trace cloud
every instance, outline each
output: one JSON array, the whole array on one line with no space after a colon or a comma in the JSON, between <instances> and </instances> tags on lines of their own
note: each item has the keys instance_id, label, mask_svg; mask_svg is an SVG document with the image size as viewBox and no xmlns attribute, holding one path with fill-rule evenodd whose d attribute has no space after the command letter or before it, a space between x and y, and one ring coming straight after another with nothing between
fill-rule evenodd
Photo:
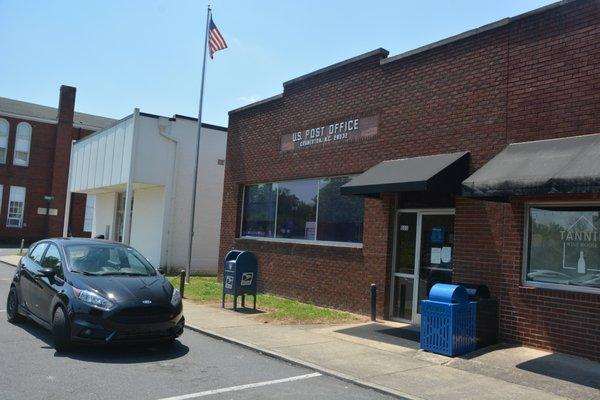
<instances>
[{"instance_id":1,"label":"cloud","mask_svg":"<svg viewBox=\"0 0 600 400\"><path fill-rule=\"evenodd\" d=\"M259 97L254 95L249 95L251 96L243 96L237 97L237 101L242 103L247 104L253 103L259 101L260 99Z\"/></svg>"}]
</instances>

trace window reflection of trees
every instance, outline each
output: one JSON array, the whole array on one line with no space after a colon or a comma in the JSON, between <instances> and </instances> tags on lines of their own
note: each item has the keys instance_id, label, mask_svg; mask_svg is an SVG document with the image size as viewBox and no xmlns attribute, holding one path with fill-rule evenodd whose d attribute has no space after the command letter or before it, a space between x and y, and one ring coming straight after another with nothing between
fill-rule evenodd
<instances>
[{"instance_id":1,"label":"window reflection of trees","mask_svg":"<svg viewBox=\"0 0 600 400\"><path fill-rule=\"evenodd\" d=\"M272 184L262 184L260 185L254 185L246 187L242 234L244 236L274 237L275 208L276 206L276 191Z\"/></svg>"},{"instance_id":2,"label":"window reflection of trees","mask_svg":"<svg viewBox=\"0 0 600 400\"><path fill-rule=\"evenodd\" d=\"M345 196L340 194L340 187L349 181L350 177L339 177L322 179L320 183L317 236L317 240L352 242L362 242L363 216L364 212L363 201L360 197L354 196Z\"/></svg>"},{"instance_id":3,"label":"window reflection of trees","mask_svg":"<svg viewBox=\"0 0 600 400\"><path fill-rule=\"evenodd\" d=\"M564 228L560 225L556 223L544 224L546 223L538 223L532 216L531 231L531 238L530 242L531 260L530 265L532 269L560 269L562 265L562 255L563 245L560 233Z\"/></svg>"},{"instance_id":4,"label":"window reflection of trees","mask_svg":"<svg viewBox=\"0 0 600 400\"><path fill-rule=\"evenodd\" d=\"M277 221L277 237L286 238L315 240L314 234L316 213L317 193L317 185L316 181L306 181L295 183L281 183L278 190ZM314 189L314 196L310 197L309 201L302 200L298 195L305 197L307 193L302 191L307 189L312 182Z\"/></svg>"},{"instance_id":5,"label":"window reflection of trees","mask_svg":"<svg viewBox=\"0 0 600 400\"><path fill-rule=\"evenodd\" d=\"M46 256L42 262L42 267L47 268L56 269L60 261L57 257L51 256Z\"/></svg>"},{"instance_id":6,"label":"window reflection of trees","mask_svg":"<svg viewBox=\"0 0 600 400\"><path fill-rule=\"evenodd\" d=\"M351 177L336 177L322 179L289 181L270 184L249 185L245 189L242 228L242 236L265 237L311 240L350 242L358 243L362 242L363 220L363 198L352 196L344 196L340 194L340 187L349 181Z\"/></svg>"},{"instance_id":7,"label":"window reflection of trees","mask_svg":"<svg viewBox=\"0 0 600 400\"><path fill-rule=\"evenodd\" d=\"M600 287L600 237L597 233L584 240L580 240L582 236L581 232L597 232L598 222L598 212L587 209L553 209L531 208L530 213L529 236L528 240L529 252L527 271L527 279L536 281L570 285ZM585 272L578 272L578 263L582 257L585 264ZM573 236L567 236L570 231Z\"/></svg>"}]
</instances>

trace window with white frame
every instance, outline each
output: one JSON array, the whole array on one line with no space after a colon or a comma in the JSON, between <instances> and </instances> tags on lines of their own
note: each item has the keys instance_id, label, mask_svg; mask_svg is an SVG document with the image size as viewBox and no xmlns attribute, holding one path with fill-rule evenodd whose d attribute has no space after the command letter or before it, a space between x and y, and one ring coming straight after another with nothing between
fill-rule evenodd
<instances>
[{"instance_id":1,"label":"window with white frame","mask_svg":"<svg viewBox=\"0 0 600 400\"><path fill-rule=\"evenodd\" d=\"M8 147L9 130L10 126L8 121L4 119L0 119L0 164L4 164L6 163Z\"/></svg>"},{"instance_id":2,"label":"window with white frame","mask_svg":"<svg viewBox=\"0 0 600 400\"><path fill-rule=\"evenodd\" d=\"M298 180L250 185L245 186L241 233L241 237L267 238L279 240L354 243L362 244L363 222L363 199L353 196L344 196L340 194L340 187L350 180L349 176L317 179Z\"/></svg>"},{"instance_id":3,"label":"window with white frame","mask_svg":"<svg viewBox=\"0 0 600 400\"><path fill-rule=\"evenodd\" d=\"M32 128L30 124L25 122L22 122L17 125L13 164L20 166L29 166L30 151L32 132Z\"/></svg>"},{"instance_id":4,"label":"window with white frame","mask_svg":"<svg viewBox=\"0 0 600 400\"><path fill-rule=\"evenodd\" d=\"M26 187L12 186L11 185L8 207L7 227L17 227L19 228L23 226L23 218L25 205Z\"/></svg>"},{"instance_id":5,"label":"window with white frame","mask_svg":"<svg viewBox=\"0 0 600 400\"><path fill-rule=\"evenodd\" d=\"M93 221L95 202L95 195L88 194L86 197L86 203L84 220L84 224L83 231L86 232L92 232L93 225Z\"/></svg>"},{"instance_id":6,"label":"window with white frame","mask_svg":"<svg viewBox=\"0 0 600 400\"><path fill-rule=\"evenodd\" d=\"M524 277L525 283L536 286L545 286L559 289L600 292L600 205L530 205L527 209L527 231L525 248Z\"/></svg>"}]
</instances>

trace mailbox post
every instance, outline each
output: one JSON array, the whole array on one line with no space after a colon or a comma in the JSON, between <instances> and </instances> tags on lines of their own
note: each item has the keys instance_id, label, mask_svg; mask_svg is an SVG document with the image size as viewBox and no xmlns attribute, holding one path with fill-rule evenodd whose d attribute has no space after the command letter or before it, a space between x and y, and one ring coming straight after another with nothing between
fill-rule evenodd
<instances>
[{"instance_id":1,"label":"mailbox post","mask_svg":"<svg viewBox=\"0 0 600 400\"><path fill-rule=\"evenodd\" d=\"M255 256L252 252L244 251L232 250L225 255L224 264L222 304L223 309L225 306L225 296L228 294L233 296L233 309L237 311L237 297L242 295L242 307L245 307L245 295L249 294L253 295L253 309L256 310L256 304L258 264Z\"/></svg>"}]
</instances>

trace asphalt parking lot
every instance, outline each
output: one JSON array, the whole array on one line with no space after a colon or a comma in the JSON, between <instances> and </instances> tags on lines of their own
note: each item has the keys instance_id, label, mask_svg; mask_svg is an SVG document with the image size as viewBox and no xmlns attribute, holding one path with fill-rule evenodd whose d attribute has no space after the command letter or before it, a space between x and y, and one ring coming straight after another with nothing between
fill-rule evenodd
<instances>
[{"instance_id":1,"label":"asphalt parking lot","mask_svg":"<svg viewBox=\"0 0 600 400\"><path fill-rule=\"evenodd\" d=\"M29 321L16 325L8 324L5 315L7 293L14 271L13 267L0 263L0 398L4 400L15 399L64 399L68 398L109 399L179 400L199 398L222 399L392 399L386 395L265 356L252 351L187 330L175 345L168 347L155 346L110 348L100 347L81 347L63 355L54 350L49 332Z\"/></svg>"}]
</instances>

